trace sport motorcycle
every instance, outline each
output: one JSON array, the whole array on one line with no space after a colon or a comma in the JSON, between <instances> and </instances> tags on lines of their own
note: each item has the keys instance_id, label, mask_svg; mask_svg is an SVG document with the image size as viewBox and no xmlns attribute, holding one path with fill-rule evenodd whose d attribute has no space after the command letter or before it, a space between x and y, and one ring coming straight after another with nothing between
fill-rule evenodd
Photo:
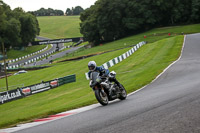
<instances>
[{"instance_id":1,"label":"sport motorcycle","mask_svg":"<svg viewBox=\"0 0 200 133\"><path fill-rule=\"evenodd\" d=\"M112 82L116 80L116 72L112 71L113 72L110 72L108 76L100 76L100 73L95 71L94 71L89 75L90 79L90 86L93 90L95 94L95 96L99 103L103 105L104 106L106 105L111 101L116 99L125 100L127 96L127 93L123 85L119 83L118 85L114 82Z\"/></svg>"}]
</instances>

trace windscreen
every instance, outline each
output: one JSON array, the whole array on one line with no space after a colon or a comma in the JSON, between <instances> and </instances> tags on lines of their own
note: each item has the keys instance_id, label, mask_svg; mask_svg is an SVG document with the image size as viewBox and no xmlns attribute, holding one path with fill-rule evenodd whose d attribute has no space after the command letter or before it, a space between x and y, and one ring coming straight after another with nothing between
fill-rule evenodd
<instances>
[{"instance_id":1,"label":"windscreen","mask_svg":"<svg viewBox=\"0 0 200 133\"><path fill-rule=\"evenodd\" d=\"M99 75L99 73L97 72L92 72L90 76L93 82L95 82Z\"/></svg>"}]
</instances>

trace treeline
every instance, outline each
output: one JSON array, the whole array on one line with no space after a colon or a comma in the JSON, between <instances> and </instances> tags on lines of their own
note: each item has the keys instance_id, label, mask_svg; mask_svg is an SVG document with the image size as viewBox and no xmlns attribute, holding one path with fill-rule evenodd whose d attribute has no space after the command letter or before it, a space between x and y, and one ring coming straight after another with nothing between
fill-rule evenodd
<instances>
[{"instance_id":1,"label":"treeline","mask_svg":"<svg viewBox=\"0 0 200 133\"><path fill-rule=\"evenodd\" d=\"M42 8L36 11L32 12L31 13L37 16L60 16L64 15L64 12L61 10L55 10L51 8L46 9Z\"/></svg>"},{"instance_id":2,"label":"treeline","mask_svg":"<svg viewBox=\"0 0 200 133\"><path fill-rule=\"evenodd\" d=\"M74 9L72 6L72 9L68 8L67 9L65 13L67 16L74 15L80 15L82 11L83 13L84 9L80 6L76 6Z\"/></svg>"},{"instance_id":3,"label":"treeline","mask_svg":"<svg viewBox=\"0 0 200 133\"><path fill-rule=\"evenodd\" d=\"M93 43L98 44L102 42L112 41L129 35L145 31L151 29L155 27L175 25L196 23L200 23L200 0L122 0L98 0L94 5L87 9L82 13L80 17L81 21L81 32L88 41Z\"/></svg>"},{"instance_id":4,"label":"treeline","mask_svg":"<svg viewBox=\"0 0 200 133\"><path fill-rule=\"evenodd\" d=\"M60 16L64 15L64 12L61 10L55 10L51 8L46 9L42 8L36 11L32 12L31 13L37 16ZM69 16L76 15L81 15L79 14L85 10L80 6L76 6L75 9L73 6L71 9L69 8L66 9L65 15Z\"/></svg>"},{"instance_id":5,"label":"treeline","mask_svg":"<svg viewBox=\"0 0 200 133\"><path fill-rule=\"evenodd\" d=\"M2 1L0 0L0 44L2 44L3 41L4 43L6 48L8 49L11 47L21 47L26 46L35 39L36 35L40 35L39 34L40 31L38 22L35 16L29 13L24 12L23 9L19 8L17 8L13 10L11 10L9 6ZM0 49L2 49L1 45L0 47Z\"/></svg>"}]
</instances>

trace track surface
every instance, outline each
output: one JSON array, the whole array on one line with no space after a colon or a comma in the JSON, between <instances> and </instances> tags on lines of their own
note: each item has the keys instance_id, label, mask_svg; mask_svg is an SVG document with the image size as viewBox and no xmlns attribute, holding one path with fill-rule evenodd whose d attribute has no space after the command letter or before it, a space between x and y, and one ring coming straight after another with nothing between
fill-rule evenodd
<instances>
[{"instance_id":1,"label":"track surface","mask_svg":"<svg viewBox=\"0 0 200 133\"><path fill-rule=\"evenodd\" d=\"M27 62L29 62L27 61L38 57L45 54L53 51L56 50L56 45L52 45L54 46L48 50L45 51L38 54L32 56L19 61L12 63L9 64L9 66L17 65L20 64ZM37 39L42 40L47 40L48 38L41 37L37 37ZM27 64L29 65L24 65L24 67L30 66L34 66L34 63L31 64L33 65L31 65ZM62 44L59 44L59 48L62 48L63 47Z\"/></svg>"},{"instance_id":2,"label":"track surface","mask_svg":"<svg viewBox=\"0 0 200 133\"><path fill-rule=\"evenodd\" d=\"M58 120L30 128L19 131L17 132L22 133L200 133L200 34L195 34L191 35L187 35L186 38L185 45L181 59L173 65L163 74L159 78L139 92L127 97L127 100L123 101L118 101L111 103L107 106L103 108L100 104L97 108L74 115Z\"/></svg>"},{"instance_id":3,"label":"track surface","mask_svg":"<svg viewBox=\"0 0 200 133\"><path fill-rule=\"evenodd\" d=\"M64 56L67 56L65 55L73 52L77 50L82 47L84 46L78 46L76 47L72 47L69 49L62 52L60 52L56 54L52 55L49 57L47 58L49 59L44 59L39 61L38 60L36 65L40 65L49 64L50 61L55 59L60 58ZM34 66L34 63L33 63L26 65L26 67L29 66Z\"/></svg>"},{"instance_id":4,"label":"track surface","mask_svg":"<svg viewBox=\"0 0 200 133\"><path fill-rule=\"evenodd\" d=\"M82 47L84 46L76 46L78 47L73 47L69 49L62 52L60 52L56 54L49 56L51 57L45 58L42 60L40 60L36 62L25 65L23 66L25 67L29 67L36 66L40 65L49 64L51 60L55 60L54 59L62 57L69 53L73 52ZM50 49L45 51L33 56L27 58L13 63L10 63L9 66L11 66L21 64L29 61L30 60L46 54L47 53L49 53L56 50L57 48L56 49L57 45L55 44L52 45L54 46ZM41 37L37 37L38 40L48 40L48 38ZM58 46L61 49L64 45L63 43L59 43Z\"/></svg>"}]
</instances>

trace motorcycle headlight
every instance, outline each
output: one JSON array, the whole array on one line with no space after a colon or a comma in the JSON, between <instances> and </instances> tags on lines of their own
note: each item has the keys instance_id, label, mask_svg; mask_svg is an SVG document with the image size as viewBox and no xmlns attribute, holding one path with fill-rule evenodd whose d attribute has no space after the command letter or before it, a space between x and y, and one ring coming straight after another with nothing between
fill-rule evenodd
<instances>
[{"instance_id":1,"label":"motorcycle headlight","mask_svg":"<svg viewBox=\"0 0 200 133\"><path fill-rule=\"evenodd\" d=\"M96 81L96 82L100 83L98 82L101 82L101 78L97 78Z\"/></svg>"},{"instance_id":2,"label":"motorcycle headlight","mask_svg":"<svg viewBox=\"0 0 200 133\"><path fill-rule=\"evenodd\" d=\"M109 75L109 78L114 78L115 76L115 74L109 73L108 77Z\"/></svg>"}]
</instances>

